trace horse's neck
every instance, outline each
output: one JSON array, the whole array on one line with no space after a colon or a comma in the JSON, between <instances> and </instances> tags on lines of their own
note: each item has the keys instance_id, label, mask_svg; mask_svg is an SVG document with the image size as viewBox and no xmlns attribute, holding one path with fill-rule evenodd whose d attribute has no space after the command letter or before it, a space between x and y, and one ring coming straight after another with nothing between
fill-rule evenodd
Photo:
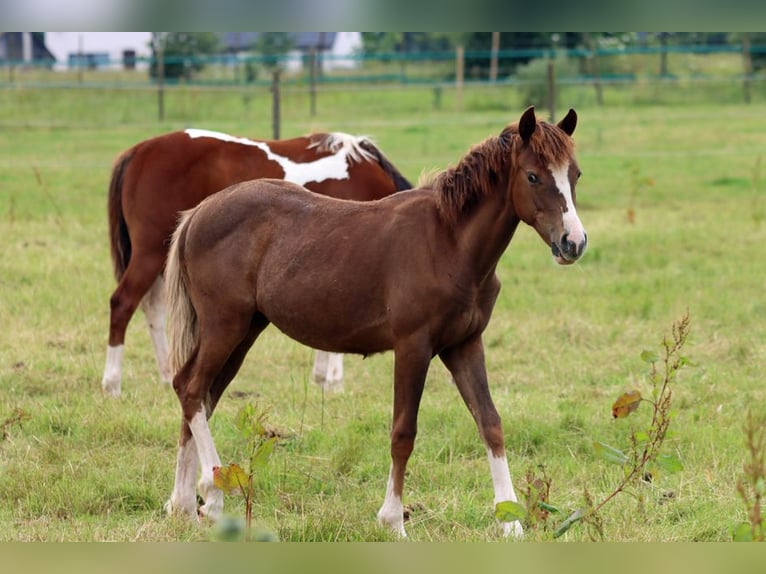
<instances>
[{"instance_id":1,"label":"horse's neck","mask_svg":"<svg viewBox=\"0 0 766 574\"><path fill-rule=\"evenodd\" d=\"M507 178L501 178L494 192L483 197L469 214L457 224L457 238L460 251L472 264L478 276L484 277L493 272L500 258L508 246L517 228L520 221L516 213L511 200L507 193L508 183Z\"/></svg>"}]
</instances>

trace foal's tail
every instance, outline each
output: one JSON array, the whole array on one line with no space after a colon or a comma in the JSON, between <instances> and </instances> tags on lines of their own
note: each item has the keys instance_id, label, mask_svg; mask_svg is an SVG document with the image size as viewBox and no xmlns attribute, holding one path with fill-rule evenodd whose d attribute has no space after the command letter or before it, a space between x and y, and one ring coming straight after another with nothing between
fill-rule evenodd
<instances>
[{"instance_id":1,"label":"foal's tail","mask_svg":"<svg viewBox=\"0 0 766 574\"><path fill-rule=\"evenodd\" d=\"M119 156L113 166L108 195L108 220L111 255L116 281L120 281L130 260L132 247L122 208L122 191L124 174L135 151L134 147Z\"/></svg>"},{"instance_id":2,"label":"foal's tail","mask_svg":"<svg viewBox=\"0 0 766 574\"><path fill-rule=\"evenodd\" d=\"M186 281L187 277L183 262L185 237L189 222L195 209L191 209L181 213L178 225L173 235L165 271L166 300L167 304L167 331L169 346L169 356L171 372L176 374L191 356L197 344L198 334L197 315L189 296Z\"/></svg>"}]
</instances>

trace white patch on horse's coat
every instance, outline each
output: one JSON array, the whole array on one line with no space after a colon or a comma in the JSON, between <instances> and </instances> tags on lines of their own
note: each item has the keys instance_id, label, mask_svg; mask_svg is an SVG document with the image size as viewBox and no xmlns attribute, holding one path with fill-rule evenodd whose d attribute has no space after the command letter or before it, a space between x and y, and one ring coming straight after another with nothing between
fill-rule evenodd
<instances>
[{"instance_id":1,"label":"white patch on horse's coat","mask_svg":"<svg viewBox=\"0 0 766 574\"><path fill-rule=\"evenodd\" d=\"M281 166L285 174L283 179L301 185L311 182L319 183L327 179L336 179L340 180L349 178L348 165L347 159L358 161L362 158L371 159L371 154L359 146L360 140L347 134L337 133L330 134L330 139L324 144L333 154L310 162L298 163L275 153L270 149L267 143L208 130L196 129L184 130L190 138L208 137L227 142L256 147L264 151L268 159L274 161ZM321 143L317 142L308 147L319 147Z\"/></svg>"},{"instance_id":2,"label":"white patch on horse's coat","mask_svg":"<svg viewBox=\"0 0 766 574\"><path fill-rule=\"evenodd\" d=\"M201 515L216 519L220 517L223 507L223 493L214 485L213 468L222 466L216 450L209 427L204 406L202 406L198 412L193 416L189 424L196 445L201 474L198 487L205 502L199 511Z\"/></svg>"},{"instance_id":3,"label":"white patch on horse's coat","mask_svg":"<svg viewBox=\"0 0 766 574\"><path fill-rule=\"evenodd\" d=\"M499 502L508 501L518 502L512 483L506 456L495 457L492 452L488 447L487 451L491 475L494 489L494 503L496 506ZM505 537L511 535L517 537L523 536L523 530L519 521L502 523Z\"/></svg>"},{"instance_id":4,"label":"white patch on horse's coat","mask_svg":"<svg viewBox=\"0 0 766 574\"><path fill-rule=\"evenodd\" d=\"M172 375L169 364L168 349L168 344L165 329L166 311L164 285L163 277L159 275L141 302L141 306L145 316L154 348L157 362L162 382L169 384L172 382Z\"/></svg>"},{"instance_id":5,"label":"white patch on horse's coat","mask_svg":"<svg viewBox=\"0 0 766 574\"><path fill-rule=\"evenodd\" d=\"M406 532L403 525L403 506L401 497L394 493L393 482L393 465L389 473L386 493L384 501L377 515L378 521L382 524L388 527L401 537L406 538Z\"/></svg>"},{"instance_id":6,"label":"white patch on horse's coat","mask_svg":"<svg viewBox=\"0 0 766 574\"><path fill-rule=\"evenodd\" d=\"M568 239L578 245L582 244L586 238L585 230L577 214L575 207L568 175L569 165L555 167L550 164L549 169L559 191L564 198L566 203L566 207L562 217L564 230L568 235Z\"/></svg>"},{"instance_id":7,"label":"white patch on horse's coat","mask_svg":"<svg viewBox=\"0 0 766 574\"><path fill-rule=\"evenodd\" d=\"M108 346L106 356L106 360L102 382L102 387L103 391L114 397L120 396L121 392L121 379L122 365L124 354L124 344L114 346Z\"/></svg>"}]
</instances>

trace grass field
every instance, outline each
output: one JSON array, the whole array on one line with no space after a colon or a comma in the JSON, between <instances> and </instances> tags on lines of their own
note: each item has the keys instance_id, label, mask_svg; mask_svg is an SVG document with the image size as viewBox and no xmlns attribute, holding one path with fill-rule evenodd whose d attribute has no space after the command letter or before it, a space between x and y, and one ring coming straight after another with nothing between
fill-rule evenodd
<instances>
[{"instance_id":1,"label":"grass field","mask_svg":"<svg viewBox=\"0 0 766 574\"><path fill-rule=\"evenodd\" d=\"M598 108L584 89L559 96L559 106L577 106L580 122L575 135L583 176L578 187L579 214L589 233L589 252L574 268L557 268L546 247L529 228L520 229L498 268L504 286L485 338L491 390L504 422L509 461L517 492L524 492L526 471L544 468L551 481L550 503L570 511L582 505L585 487L596 502L613 490L623 471L595 456L591 443L598 440L626 449L631 429L646 427L651 409L643 407L626 420L612 420L611 404L623 391L636 387L648 395L647 366L639 357L643 349L656 349L673 322L688 312L692 330L684 352L691 360L674 384L673 419L664 450L682 461L683 471L659 476L643 489L643 510L629 494L619 495L601 511L606 541L730 541L732 525L747 519L735 487L747 454L742 427L746 413L766 414L763 368L766 360L766 296L764 292L766 229L764 102L713 104L696 97L667 106L635 103L624 94L606 95L620 104ZM112 160L120 151L146 137L191 125L257 137L270 135L270 102L265 94L170 90L165 123L157 124L154 92L4 89L0 101L0 424L0 540L62 541L185 541L210 539L210 529L162 514L172 486L180 412L172 389L160 385L143 316L137 315L129 326L122 400L105 398L100 389L113 281L107 243L106 192ZM210 423L223 462L243 462L245 445L233 422L238 409L252 402L268 412L268 425L283 437L259 480L254 522L288 541L393 540L374 520L385 491L392 390L392 355L346 358L346 392L326 395L308 382L311 352L271 329L260 338ZM447 167L479 141L519 118L522 102L511 88L467 90L460 112L450 92L436 110L429 90L322 93L317 117L310 117L305 95L285 96L282 137L323 129L369 134L413 182L424 169ZM404 502L413 508L407 532L413 541L499 540L492 510L492 488L484 450L471 418L441 364L433 362L422 404L418 439L408 470ZM226 497L226 512L242 517L244 506L240 498ZM559 540L589 540L587 528L575 527ZM550 540L550 531L528 529L527 540ZM19 408L27 415L19 425L12 420Z\"/></svg>"}]
</instances>

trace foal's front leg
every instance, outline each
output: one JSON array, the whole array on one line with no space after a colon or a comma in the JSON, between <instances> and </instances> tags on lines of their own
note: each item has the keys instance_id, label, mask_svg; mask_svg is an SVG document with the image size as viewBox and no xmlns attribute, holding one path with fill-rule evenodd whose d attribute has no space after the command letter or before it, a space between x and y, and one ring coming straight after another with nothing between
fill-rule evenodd
<instances>
[{"instance_id":1,"label":"foal's front leg","mask_svg":"<svg viewBox=\"0 0 766 574\"><path fill-rule=\"evenodd\" d=\"M440 357L450 372L466 405L473 416L486 447L494 490L494 504L505 501L518 502L512 483L504 446L504 439L501 420L493 403L488 387L482 339L478 337L462 345L442 352ZM503 532L506 537L510 535L519 538L523 536L522 524L518 521L502 523Z\"/></svg>"}]
</instances>

